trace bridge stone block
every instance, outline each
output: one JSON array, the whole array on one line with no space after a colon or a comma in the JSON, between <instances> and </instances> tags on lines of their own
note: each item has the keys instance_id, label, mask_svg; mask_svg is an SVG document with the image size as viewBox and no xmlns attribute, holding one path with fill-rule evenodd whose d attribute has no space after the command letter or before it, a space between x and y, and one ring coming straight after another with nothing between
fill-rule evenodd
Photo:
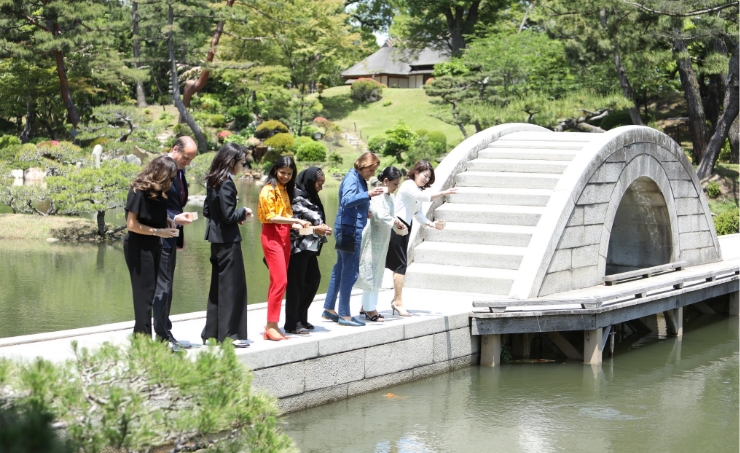
<instances>
[{"instance_id":1,"label":"bridge stone block","mask_svg":"<svg viewBox=\"0 0 740 453\"><path fill-rule=\"evenodd\" d=\"M433 335L430 335L388 344L365 350L367 352L365 356L365 377L374 377L414 368L433 363L434 354L433 356L434 346Z\"/></svg>"},{"instance_id":2,"label":"bridge stone block","mask_svg":"<svg viewBox=\"0 0 740 453\"><path fill-rule=\"evenodd\" d=\"M573 269L599 265L598 264L599 258L600 244L587 246L572 249L572 267Z\"/></svg>"},{"instance_id":3,"label":"bridge stone block","mask_svg":"<svg viewBox=\"0 0 740 453\"><path fill-rule=\"evenodd\" d=\"M572 271L571 289L584 288L601 284L603 275L600 274L598 265L592 265L592 266L577 268Z\"/></svg>"},{"instance_id":4,"label":"bridge stone block","mask_svg":"<svg viewBox=\"0 0 740 453\"><path fill-rule=\"evenodd\" d=\"M575 206L568 221L567 226L579 226L584 224L584 206Z\"/></svg>"},{"instance_id":5,"label":"bridge stone block","mask_svg":"<svg viewBox=\"0 0 740 453\"><path fill-rule=\"evenodd\" d=\"M584 207L584 225L603 224L605 220L606 214L610 203L602 203L598 204L588 205Z\"/></svg>"},{"instance_id":6,"label":"bridge stone block","mask_svg":"<svg viewBox=\"0 0 740 453\"><path fill-rule=\"evenodd\" d=\"M682 233L694 232L703 231L709 231L709 226L705 215L689 215L685 216L678 216L678 222L679 232Z\"/></svg>"},{"instance_id":7,"label":"bridge stone block","mask_svg":"<svg viewBox=\"0 0 740 453\"><path fill-rule=\"evenodd\" d=\"M703 232L680 233L680 246L682 250L694 249L707 247L711 247L715 244L711 235L708 231Z\"/></svg>"},{"instance_id":8,"label":"bridge stone block","mask_svg":"<svg viewBox=\"0 0 740 453\"><path fill-rule=\"evenodd\" d=\"M554 254L549 267L548 270L549 273L572 269L572 249L563 249L561 250L557 250Z\"/></svg>"},{"instance_id":9,"label":"bridge stone block","mask_svg":"<svg viewBox=\"0 0 740 453\"><path fill-rule=\"evenodd\" d=\"M577 202L578 205L583 205L601 203L607 203L610 201L612 193L615 187L615 184L587 184Z\"/></svg>"},{"instance_id":10,"label":"bridge stone block","mask_svg":"<svg viewBox=\"0 0 740 453\"><path fill-rule=\"evenodd\" d=\"M587 226L580 226L566 227L561 238L558 249L574 248L586 245L599 244L602 230L602 225L591 225Z\"/></svg>"},{"instance_id":11,"label":"bridge stone block","mask_svg":"<svg viewBox=\"0 0 740 453\"><path fill-rule=\"evenodd\" d=\"M704 214L703 209L700 198L677 198L673 201L675 201L676 211L676 215L679 216L697 214Z\"/></svg>"},{"instance_id":12,"label":"bridge stone block","mask_svg":"<svg viewBox=\"0 0 740 453\"><path fill-rule=\"evenodd\" d=\"M589 181L589 183L614 183L619 180L620 175L624 168L624 163L620 162L616 163L611 163L607 162L607 163L602 164L599 168L594 174Z\"/></svg>"},{"instance_id":13,"label":"bridge stone block","mask_svg":"<svg viewBox=\"0 0 740 453\"><path fill-rule=\"evenodd\" d=\"M671 180L670 183L674 198L692 198L697 196L697 192L695 187L692 181L686 180Z\"/></svg>"},{"instance_id":14,"label":"bridge stone block","mask_svg":"<svg viewBox=\"0 0 740 453\"><path fill-rule=\"evenodd\" d=\"M691 177L683 165L679 162L675 161L676 162L663 162L662 165L667 175L670 180L684 180L691 181Z\"/></svg>"},{"instance_id":15,"label":"bridge stone block","mask_svg":"<svg viewBox=\"0 0 740 453\"><path fill-rule=\"evenodd\" d=\"M707 248L686 249L682 249L680 255L680 260L685 260L691 265L698 263L704 263L711 262L715 261L719 259L718 253L714 247L705 247Z\"/></svg>"},{"instance_id":16,"label":"bridge stone block","mask_svg":"<svg viewBox=\"0 0 740 453\"><path fill-rule=\"evenodd\" d=\"M610 163L619 163L617 162L626 163L627 161L627 157L626 150L624 149L618 149L618 150L612 153L605 161L605 162Z\"/></svg>"},{"instance_id":17,"label":"bridge stone block","mask_svg":"<svg viewBox=\"0 0 740 453\"><path fill-rule=\"evenodd\" d=\"M567 291L573 289L572 280L572 270L566 270L566 271L547 273L544 279L538 295L541 296Z\"/></svg>"}]
</instances>

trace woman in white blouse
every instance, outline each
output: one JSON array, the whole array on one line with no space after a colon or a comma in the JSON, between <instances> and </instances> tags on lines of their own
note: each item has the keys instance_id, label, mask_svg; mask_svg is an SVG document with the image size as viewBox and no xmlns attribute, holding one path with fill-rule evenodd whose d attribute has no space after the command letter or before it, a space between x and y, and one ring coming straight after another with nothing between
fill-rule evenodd
<instances>
[{"instance_id":1,"label":"woman in white blouse","mask_svg":"<svg viewBox=\"0 0 740 453\"><path fill-rule=\"evenodd\" d=\"M428 161L420 160L407 175L407 179L400 187L394 201L395 214L397 218L403 222L410 233L412 225L412 219L416 219L421 225L436 228L440 230L444 228L444 221L431 222L421 210L422 203L432 201L443 196L456 193L457 189L453 188L439 192L432 192L427 190L435 181L434 169ZM393 271L394 297L391 306L393 313L397 312L401 316L412 316L403 306L402 291L407 264L407 255L409 234L402 236L393 232L391 235L390 244L387 254L385 267Z\"/></svg>"}]
</instances>

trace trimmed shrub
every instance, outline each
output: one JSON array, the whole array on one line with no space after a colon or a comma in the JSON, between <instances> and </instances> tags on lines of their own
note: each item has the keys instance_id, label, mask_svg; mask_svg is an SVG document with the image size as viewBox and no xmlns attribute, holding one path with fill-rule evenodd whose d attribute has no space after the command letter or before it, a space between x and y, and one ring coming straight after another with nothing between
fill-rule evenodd
<instances>
[{"instance_id":1,"label":"trimmed shrub","mask_svg":"<svg viewBox=\"0 0 740 453\"><path fill-rule=\"evenodd\" d=\"M306 137L310 137L312 138L315 133L320 131L319 130L318 128L312 125L307 125L303 127L300 135Z\"/></svg>"},{"instance_id":2,"label":"trimmed shrub","mask_svg":"<svg viewBox=\"0 0 740 453\"><path fill-rule=\"evenodd\" d=\"M295 147L295 141L292 135L288 133L278 133L264 141L264 144L272 149L264 156L263 160L274 162L279 156L286 155L293 155L294 145Z\"/></svg>"},{"instance_id":3,"label":"trimmed shrub","mask_svg":"<svg viewBox=\"0 0 740 453\"><path fill-rule=\"evenodd\" d=\"M713 221L718 235L723 235L734 234L740 232L740 222L739 218L740 214L740 210L736 208L726 211L714 217Z\"/></svg>"},{"instance_id":4,"label":"trimmed shrub","mask_svg":"<svg viewBox=\"0 0 740 453\"><path fill-rule=\"evenodd\" d=\"M299 137L294 137L294 146L293 151L296 152L300 149L301 146L308 143L313 143L313 141L311 138L304 136L297 136Z\"/></svg>"},{"instance_id":5,"label":"trimmed shrub","mask_svg":"<svg viewBox=\"0 0 740 453\"><path fill-rule=\"evenodd\" d=\"M262 139L271 137L276 134L287 133L288 131L288 127L280 121L274 120L262 122L256 129L255 136Z\"/></svg>"},{"instance_id":6,"label":"trimmed shrub","mask_svg":"<svg viewBox=\"0 0 740 453\"><path fill-rule=\"evenodd\" d=\"M323 143L312 141L311 142L302 144L301 146L297 147L296 158L298 161L321 162L326 161L327 149Z\"/></svg>"},{"instance_id":7,"label":"trimmed shrub","mask_svg":"<svg viewBox=\"0 0 740 453\"><path fill-rule=\"evenodd\" d=\"M145 108L144 111L145 114L148 115L151 113L151 109L149 108Z\"/></svg>"},{"instance_id":8,"label":"trimmed shrub","mask_svg":"<svg viewBox=\"0 0 740 453\"><path fill-rule=\"evenodd\" d=\"M4 136L0 136L0 149L5 148L12 145L21 145L21 141L18 137L11 135L2 135Z\"/></svg>"},{"instance_id":9,"label":"trimmed shrub","mask_svg":"<svg viewBox=\"0 0 740 453\"><path fill-rule=\"evenodd\" d=\"M385 107L392 105L392 101L388 100L386 101L384 101L382 105Z\"/></svg>"},{"instance_id":10,"label":"trimmed shrub","mask_svg":"<svg viewBox=\"0 0 740 453\"><path fill-rule=\"evenodd\" d=\"M384 149L385 145L387 139L385 135L378 135L372 137L368 142L368 149L372 152L378 154L382 154Z\"/></svg>"},{"instance_id":11,"label":"trimmed shrub","mask_svg":"<svg viewBox=\"0 0 740 453\"><path fill-rule=\"evenodd\" d=\"M382 154L395 156L397 161L402 162L403 159L401 154L411 149L418 137L402 119L392 128L386 130L385 133L387 139Z\"/></svg>"},{"instance_id":12,"label":"trimmed shrub","mask_svg":"<svg viewBox=\"0 0 740 453\"><path fill-rule=\"evenodd\" d=\"M432 131L427 134L427 136L431 142L435 142L435 143L439 144L441 150L439 154L446 152L447 148L447 140L446 136L443 132L437 131Z\"/></svg>"},{"instance_id":13,"label":"trimmed shrub","mask_svg":"<svg viewBox=\"0 0 740 453\"><path fill-rule=\"evenodd\" d=\"M425 129L418 129L414 132L416 133L418 137L423 137L427 135L428 135L429 132Z\"/></svg>"},{"instance_id":14,"label":"trimmed shrub","mask_svg":"<svg viewBox=\"0 0 740 453\"><path fill-rule=\"evenodd\" d=\"M361 78L351 84L350 97L354 100L367 103L381 100L383 88L381 84L375 80L368 78Z\"/></svg>"},{"instance_id":15,"label":"trimmed shrub","mask_svg":"<svg viewBox=\"0 0 740 453\"><path fill-rule=\"evenodd\" d=\"M224 126L226 123L226 119L224 115L218 114L213 114L208 117L208 125L212 127L220 128Z\"/></svg>"},{"instance_id":16,"label":"trimmed shrub","mask_svg":"<svg viewBox=\"0 0 740 453\"><path fill-rule=\"evenodd\" d=\"M711 181L705 188L706 193L709 198L715 198L720 195L720 187L718 183L715 181Z\"/></svg>"},{"instance_id":17,"label":"trimmed shrub","mask_svg":"<svg viewBox=\"0 0 740 453\"><path fill-rule=\"evenodd\" d=\"M338 153L334 152L333 151L330 155L329 153L328 160L329 164L333 167L338 167L343 164L343 158Z\"/></svg>"}]
</instances>

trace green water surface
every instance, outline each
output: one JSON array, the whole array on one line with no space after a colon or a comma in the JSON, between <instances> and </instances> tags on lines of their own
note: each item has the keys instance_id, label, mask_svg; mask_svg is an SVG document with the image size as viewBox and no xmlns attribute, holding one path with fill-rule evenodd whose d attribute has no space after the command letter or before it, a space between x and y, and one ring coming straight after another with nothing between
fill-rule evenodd
<instances>
[{"instance_id":1,"label":"green water surface","mask_svg":"<svg viewBox=\"0 0 740 453\"><path fill-rule=\"evenodd\" d=\"M572 362L540 364L509 364L499 368L473 367L389 388L289 415L284 420L284 428L303 452L496 452L515 453L584 452L663 453L738 452L738 318L713 315L711 320L687 324L684 338L649 336L619 344L614 358L607 358L601 367Z\"/></svg>"},{"instance_id":2,"label":"green water surface","mask_svg":"<svg viewBox=\"0 0 740 453\"><path fill-rule=\"evenodd\" d=\"M0 337L6 337L77 328L133 320L133 306L131 285L120 241L111 245L50 243L33 241L14 241L0 240ZM172 314L186 313L205 310L211 274L209 242L203 240L206 223L202 215L202 206L188 205L185 210L201 212L200 219L185 228L186 249L178 252ZM238 180L239 205L251 208L256 215L241 227L243 240L242 245L246 271L249 303L266 302L269 279L268 271L262 262L263 254L260 241L261 225L256 216L260 184L247 180ZM332 238L319 258L322 277L319 293L325 292L336 257ZM333 225L338 203L338 188L327 188L320 193L327 215L328 224ZM107 222L121 225L125 223L122 209L107 214Z\"/></svg>"}]
</instances>

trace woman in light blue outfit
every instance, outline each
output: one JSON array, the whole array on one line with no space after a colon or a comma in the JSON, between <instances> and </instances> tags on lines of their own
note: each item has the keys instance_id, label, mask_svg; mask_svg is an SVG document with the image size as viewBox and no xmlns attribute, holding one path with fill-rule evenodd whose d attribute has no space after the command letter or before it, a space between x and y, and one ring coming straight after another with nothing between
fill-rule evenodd
<instances>
[{"instance_id":1,"label":"woman in light blue outfit","mask_svg":"<svg viewBox=\"0 0 740 453\"><path fill-rule=\"evenodd\" d=\"M378 168L379 160L373 153L366 152L354 162L354 168L349 171L340 184L339 193L339 206L335 223L335 235L337 243L337 261L333 269L326 296L322 317L337 322L341 325L348 326L361 326L366 325L351 316L349 301L352 287L355 283L358 276L360 252L360 245L362 238L362 232L367 222L370 198L384 193L384 189L379 187L368 192L366 180L372 176ZM339 296L339 314L335 310L337 296Z\"/></svg>"},{"instance_id":2,"label":"woman in light blue outfit","mask_svg":"<svg viewBox=\"0 0 740 453\"><path fill-rule=\"evenodd\" d=\"M394 209L393 194L399 186L402 174L397 168L391 166L385 168L378 177L382 187L386 188L387 192L382 196L371 198L370 207L371 218L368 222L363 232L360 256L359 276L355 286L363 289L361 314L367 319L375 322L384 321L384 317L378 313L376 308L379 292L382 282L387 251L393 227L398 231L406 230L405 225L394 216Z\"/></svg>"}]
</instances>

